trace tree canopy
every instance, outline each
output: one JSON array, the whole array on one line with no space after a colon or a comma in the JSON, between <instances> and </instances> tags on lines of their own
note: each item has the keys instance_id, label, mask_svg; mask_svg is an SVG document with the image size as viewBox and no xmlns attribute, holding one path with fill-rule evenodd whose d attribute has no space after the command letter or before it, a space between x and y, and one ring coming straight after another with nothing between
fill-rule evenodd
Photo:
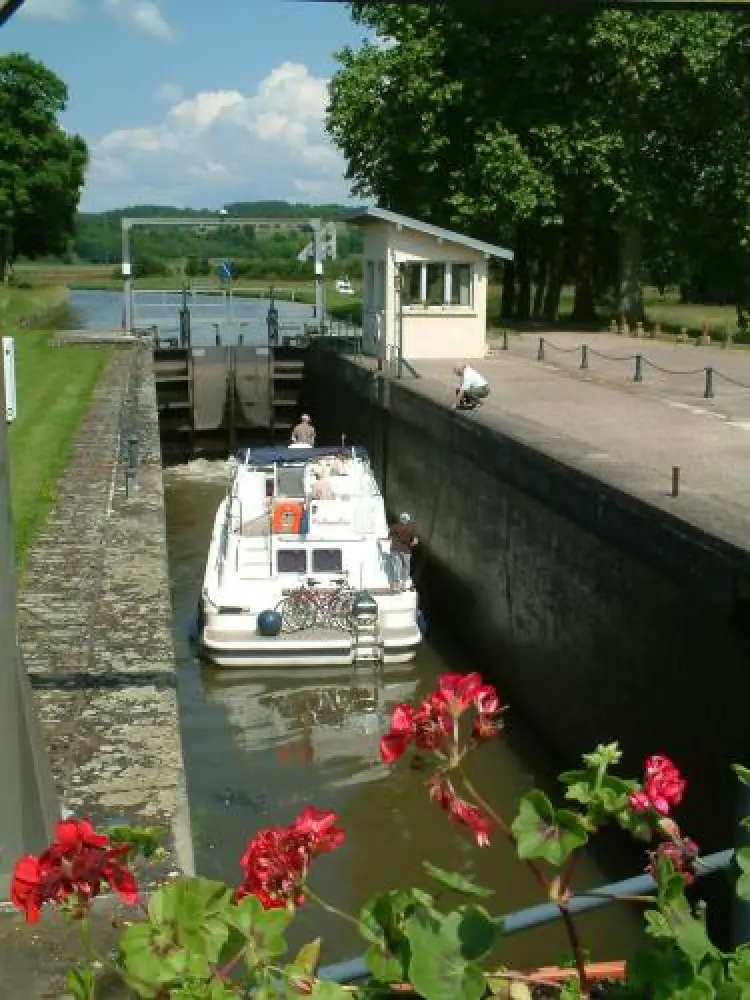
<instances>
[{"instance_id":1,"label":"tree canopy","mask_svg":"<svg viewBox=\"0 0 750 1000\"><path fill-rule=\"evenodd\" d=\"M340 66L331 83L327 128L345 157L354 191L392 209L457 228L515 249L516 263L505 268L503 306L506 317L555 319L564 281L575 285L574 318L593 319L595 301L610 292L623 316L640 318L639 284L645 275L661 284L679 284L685 293L735 302L740 308L747 302L750 129L748 19L734 13L655 13L579 10L561 5L497 10L477 0L442 1L422 6L360 2L351 5L355 20L374 30L377 41L336 53Z\"/></svg>"},{"instance_id":2,"label":"tree canopy","mask_svg":"<svg viewBox=\"0 0 750 1000\"><path fill-rule=\"evenodd\" d=\"M68 98L67 87L53 72L26 54L12 53L0 58L0 230L0 277L5 277L8 260L19 253L29 257L64 252L72 234L75 215L84 181L87 156L86 144L80 136L67 134L57 118L65 110Z\"/></svg>"}]
</instances>

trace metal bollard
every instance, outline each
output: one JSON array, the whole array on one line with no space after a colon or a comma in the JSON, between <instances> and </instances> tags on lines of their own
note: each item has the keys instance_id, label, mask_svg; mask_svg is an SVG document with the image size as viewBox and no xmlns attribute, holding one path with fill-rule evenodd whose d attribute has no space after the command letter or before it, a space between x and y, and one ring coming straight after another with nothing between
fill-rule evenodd
<instances>
[{"instance_id":1,"label":"metal bollard","mask_svg":"<svg viewBox=\"0 0 750 1000\"><path fill-rule=\"evenodd\" d=\"M635 357L635 365L634 382L643 382L643 373L642 366L643 360L642 355L638 354Z\"/></svg>"},{"instance_id":2,"label":"metal bollard","mask_svg":"<svg viewBox=\"0 0 750 1000\"><path fill-rule=\"evenodd\" d=\"M215 331L215 346L221 346L220 327L218 323L213 324Z\"/></svg>"},{"instance_id":3,"label":"metal bollard","mask_svg":"<svg viewBox=\"0 0 750 1000\"><path fill-rule=\"evenodd\" d=\"M671 497L678 497L679 493L680 473L680 467L676 466L672 466L672 484Z\"/></svg>"},{"instance_id":4,"label":"metal bollard","mask_svg":"<svg viewBox=\"0 0 750 1000\"><path fill-rule=\"evenodd\" d=\"M705 383L704 398L714 398L713 381L713 368L708 366L705 370Z\"/></svg>"},{"instance_id":5,"label":"metal bollard","mask_svg":"<svg viewBox=\"0 0 750 1000\"><path fill-rule=\"evenodd\" d=\"M125 491L126 499L129 499L137 491L136 474L136 468L125 468Z\"/></svg>"},{"instance_id":6,"label":"metal bollard","mask_svg":"<svg viewBox=\"0 0 750 1000\"><path fill-rule=\"evenodd\" d=\"M240 332L238 335L238 346L243 346L244 340L244 334Z\"/></svg>"},{"instance_id":7,"label":"metal bollard","mask_svg":"<svg viewBox=\"0 0 750 1000\"><path fill-rule=\"evenodd\" d=\"M509 349L508 333L507 330L503 330L502 347L502 351L508 351Z\"/></svg>"},{"instance_id":8,"label":"metal bollard","mask_svg":"<svg viewBox=\"0 0 750 1000\"><path fill-rule=\"evenodd\" d=\"M137 435L133 434L127 438L128 458L128 467L131 469L136 470L138 466L139 450L139 439Z\"/></svg>"},{"instance_id":9,"label":"metal bollard","mask_svg":"<svg viewBox=\"0 0 750 1000\"><path fill-rule=\"evenodd\" d=\"M537 361L544 361L544 346L545 342L543 337L540 337L539 340L538 354Z\"/></svg>"},{"instance_id":10,"label":"metal bollard","mask_svg":"<svg viewBox=\"0 0 750 1000\"><path fill-rule=\"evenodd\" d=\"M580 369L588 369L589 365L588 356L588 345L585 344L581 346L581 360Z\"/></svg>"}]
</instances>

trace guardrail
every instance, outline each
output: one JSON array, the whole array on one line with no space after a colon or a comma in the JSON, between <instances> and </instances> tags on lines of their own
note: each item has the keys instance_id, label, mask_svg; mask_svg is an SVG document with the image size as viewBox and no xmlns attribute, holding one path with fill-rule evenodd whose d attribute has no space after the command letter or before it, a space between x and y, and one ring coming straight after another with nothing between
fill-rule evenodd
<instances>
[{"instance_id":1,"label":"guardrail","mask_svg":"<svg viewBox=\"0 0 750 1000\"><path fill-rule=\"evenodd\" d=\"M546 352L550 349L562 354L580 354L580 370L590 370L590 357L600 358L608 361L628 363L634 365L632 381L636 383L644 383L644 368L651 368L667 375L687 377L702 376L704 380L703 393L705 399L715 398L715 380L720 379L739 388L750 390L750 384L723 373L712 366L706 366L685 370L676 370L667 368L652 360L642 353L623 355L611 355L584 344L567 347L557 344L544 337L539 337L537 353L537 360L543 363L546 359ZM509 350L508 335L504 331L502 350Z\"/></svg>"},{"instance_id":2,"label":"guardrail","mask_svg":"<svg viewBox=\"0 0 750 1000\"><path fill-rule=\"evenodd\" d=\"M619 897L650 894L656 890L656 882L649 874L643 874L576 895L569 900L568 911L575 914L604 907L618 901ZM504 936L547 924L559 919L561 915L559 907L552 903L543 903L510 913L502 917ZM368 979L369 975L363 956L324 967L318 973L319 978L346 984ZM696 880L728 869L735 854L732 848L696 859Z\"/></svg>"}]
</instances>

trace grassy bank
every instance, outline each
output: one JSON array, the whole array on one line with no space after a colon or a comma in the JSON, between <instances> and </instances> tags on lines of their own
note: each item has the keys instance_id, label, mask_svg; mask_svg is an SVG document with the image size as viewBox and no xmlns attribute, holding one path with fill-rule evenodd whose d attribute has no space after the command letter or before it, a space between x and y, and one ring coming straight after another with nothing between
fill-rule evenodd
<instances>
[{"instance_id":1,"label":"grassy bank","mask_svg":"<svg viewBox=\"0 0 750 1000\"><path fill-rule=\"evenodd\" d=\"M45 522L56 500L58 481L67 463L77 431L87 411L91 396L108 358L110 348L78 345L54 347L50 326L58 309L64 307L67 294L66 289L50 288L30 290L0 288L0 321L4 334L14 336L16 364L17 418L8 429L10 448L11 492L16 557L21 568L27 551L36 534ZM35 328L22 328L22 323L33 321Z\"/></svg>"}]
</instances>

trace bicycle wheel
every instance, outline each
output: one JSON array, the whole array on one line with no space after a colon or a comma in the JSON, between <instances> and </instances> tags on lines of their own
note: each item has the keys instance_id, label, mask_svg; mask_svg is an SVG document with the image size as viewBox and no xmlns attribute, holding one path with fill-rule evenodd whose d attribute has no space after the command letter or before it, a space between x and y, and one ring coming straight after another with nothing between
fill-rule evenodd
<instances>
[{"instance_id":1,"label":"bicycle wheel","mask_svg":"<svg viewBox=\"0 0 750 1000\"><path fill-rule=\"evenodd\" d=\"M352 612L354 600L354 591L342 589L332 597L328 615L330 623L333 627L348 631L351 627L352 623Z\"/></svg>"},{"instance_id":2,"label":"bicycle wheel","mask_svg":"<svg viewBox=\"0 0 750 1000\"><path fill-rule=\"evenodd\" d=\"M315 609L311 602L303 593L296 592L289 595L280 602L276 609L282 616L282 630L287 631L297 631L311 628L315 622Z\"/></svg>"}]
</instances>

